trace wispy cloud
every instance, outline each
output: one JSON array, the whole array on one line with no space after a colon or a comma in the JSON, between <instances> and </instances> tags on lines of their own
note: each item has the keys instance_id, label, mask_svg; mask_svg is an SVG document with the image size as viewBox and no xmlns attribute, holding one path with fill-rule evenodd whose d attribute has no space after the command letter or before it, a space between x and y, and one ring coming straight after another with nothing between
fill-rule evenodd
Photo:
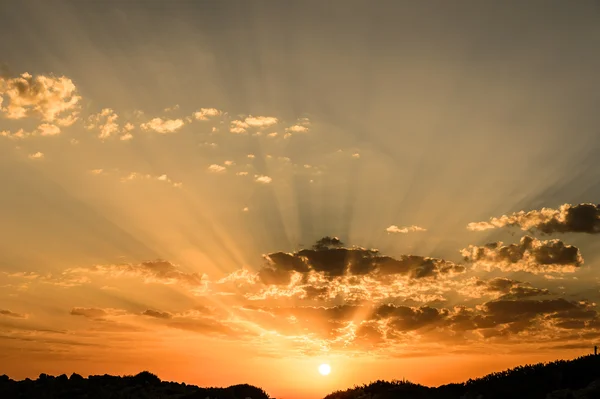
<instances>
[{"instance_id":1,"label":"wispy cloud","mask_svg":"<svg viewBox=\"0 0 600 399\"><path fill-rule=\"evenodd\" d=\"M6 317L24 319L22 318L27 318L27 316L28 315L24 314L13 312L9 310L4 309L0 309L0 316L4 316Z\"/></svg>"},{"instance_id":2,"label":"wispy cloud","mask_svg":"<svg viewBox=\"0 0 600 399\"><path fill-rule=\"evenodd\" d=\"M64 274L69 275L86 276L99 275L111 278L128 277L139 278L145 283L156 283L169 285L178 284L182 284L200 290L205 289L205 277L197 273L186 273L170 262L162 260L148 261L137 264L124 264L98 265L86 268L71 268L66 270Z\"/></svg>"},{"instance_id":3,"label":"wispy cloud","mask_svg":"<svg viewBox=\"0 0 600 399\"><path fill-rule=\"evenodd\" d=\"M411 232L422 232L426 231L426 229L415 225L406 227L399 227L396 225L392 225L385 229L389 233L400 233L405 234Z\"/></svg>"}]
</instances>

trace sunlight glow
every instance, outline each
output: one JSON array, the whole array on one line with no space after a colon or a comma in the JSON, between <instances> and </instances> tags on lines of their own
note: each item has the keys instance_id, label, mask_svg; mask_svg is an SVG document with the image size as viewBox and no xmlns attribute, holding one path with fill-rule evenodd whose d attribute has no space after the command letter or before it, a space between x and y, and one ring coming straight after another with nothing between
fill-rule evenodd
<instances>
[{"instance_id":1,"label":"sunlight glow","mask_svg":"<svg viewBox=\"0 0 600 399\"><path fill-rule=\"evenodd\" d=\"M331 368L329 364L321 364L318 369L319 373L324 376L326 376L330 374L331 370Z\"/></svg>"}]
</instances>

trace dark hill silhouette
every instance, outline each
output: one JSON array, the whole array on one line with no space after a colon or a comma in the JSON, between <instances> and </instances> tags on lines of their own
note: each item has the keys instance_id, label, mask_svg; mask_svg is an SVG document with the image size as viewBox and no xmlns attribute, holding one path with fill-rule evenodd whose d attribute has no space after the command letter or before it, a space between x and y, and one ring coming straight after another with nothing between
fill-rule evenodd
<instances>
[{"instance_id":1,"label":"dark hill silhouette","mask_svg":"<svg viewBox=\"0 0 600 399\"><path fill-rule=\"evenodd\" d=\"M567 361L561 360L549 363L520 366L504 371L492 373L481 378L471 379L463 383L448 384L437 387L429 387L405 381L378 381L365 385L327 395L324 399L503 399L507 398L538 399L600 399L600 356L590 355ZM142 399L159 399L166 398L189 399L269 399L267 393L261 389L247 384L235 385L225 388L202 388L184 383L162 382L155 374L145 371L133 376L90 375L87 379L77 374L54 376L40 374L37 380L26 379L22 381L13 381L7 375L0 376L0 398L39 399L61 398L68 399Z\"/></svg>"},{"instance_id":2,"label":"dark hill silhouette","mask_svg":"<svg viewBox=\"0 0 600 399\"><path fill-rule=\"evenodd\" d=\"M380 381L327 395L324 399L503 399L508 398L539 399L600 399L600 356L589 355L568 361L562 360L544 364L542 363L522 366L499 372L492 373L481 378L471 379L464 383L443 385L436 388L423 386L406 381Z\"/></svg>"},{"instance_id":3,"label":"dark hill silhouette","mask_svg":"<svg viewBox=\"0 0 600 399\"><path fill-rule=\"evenodd\" d=\"M157 399L167 398L188 399L248 399L269 399L268 395L262 389L246 384L232 386L225 388L201 388L196 386L171 382L162 382L155 374L145 371L133 376L90 375L87 379L75 373L68 377L64 374L56 377L44 374L40 375L37 380L26 379L22 381L13 381L7 375L0 376L0 398L13 399L53 399L57 398L74 399Z\"/></svg>"}]
</instances>

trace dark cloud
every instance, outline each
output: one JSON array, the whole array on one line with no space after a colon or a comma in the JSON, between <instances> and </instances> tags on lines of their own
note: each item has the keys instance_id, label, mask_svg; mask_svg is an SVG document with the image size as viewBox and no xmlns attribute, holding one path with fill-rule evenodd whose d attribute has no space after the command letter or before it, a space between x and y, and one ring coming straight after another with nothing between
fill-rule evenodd
<instances>
[{"instance_id":1,"label":"dark cloud","mask_svg":"<svg viewBox=\"0 0 600 399\"><path fill-rule=\"evenodd\" d=\"M386 320L389 328L394 333L411 331L421 329L427 327L432 327L440 324L448 317L449 309L440 309L424 306L418 308L403 306L384 305L377 308L372 317L377 320Z\"/></svg>"},{"instance_id":2,"label":"dark cloud","mask_svg":"<svg viewBox=\"0 0 600 399\"><path fill-rule=\"evenodd\" d=\"M267 265L260 270L258 274L259 280L265 284L284 285L290 284L293 272L304 274L312 272L321 273L327 278L331 278L343 276L355 276L370 275L377 278L392 275L401 275L417 279L464 272L464 267L445 260L414 255L403 255L397 258L381 255L378 250L356 247L348 248L337 238L325 237L317 242L311 249L304 249L294 253L287 253L277 252L266 255Z\"/></svg>"},{"instance_id":3,"label":"dark cloud","mask_svg":"<svg viewBox=\"0 0 600 399\"><path fill-rule=\"evenodd\" d=\"M519 320L525 318L529 319L538 315L549 314L555 314L566 311L579 309L578 303L568 301L562 298L558 299L542 300L500 300L488 302L484 306L486 317L492 318L495 323L507 323Z\"/></svg>"},{"instance_id":4,"label":"dark cloud","mask_svg":"<svg viewBox=\"0 0 600 399\"><path fill-rule=\"evenodd\" d=\"M521 239L519 244L512 244L504 246L502 242L490 243L483 246L470 246L460 251L465 260L488 270L496 268L506 271L524 271L532 273L571 272L583 264L583 259L578 248L571 245L565 245L561 240L551 240L541 241L530 236L526 236Z\"/></svg>"},{"instance_id":5,"label":"dark cloud","mask_svg":"<svg viewBox=\"0 0 600 399\"><path fill-rule=\"evenodd\" d=\"M455 330L481 330L482 334L487 337L496 336L499 331L504 336L518 333L526 329L535 329L546 334L552 334L551 328L574 328L578 326L582 328L591 328L589 321L597 320L598 314L592 305L585 303L571 301L562 298L538 300L525 299L509 300L503 299L487 302L478 309L461 308L460 311L450 317L450 323ZM584 314L588 322L581 319ZM496 332L489 330L496 328Z\"/></svg>"},{"instance_id":6,"label":"dark cloud","mask_svg":"<svg viewBox=\"0 0 600 399\"><path fill-rule=\"evenodd\" d=\"M477 280L475 286L482 287L488 292L501 294L500 299L517 299L531 297L550 295L550 290L532 287L531 284L507 278L503 278L499 277L488 280Z\"/></svg>"},{"instance_id":7,"label":"dark cloud","mask_svg":"<svg viewBox=\"0 0 600 399\"><path fill-rule=\"evenodd\" d=\"M171 313L166 312L162 312L149 309L142 312L142 315L161 319L171 319L172 317Z\"/></svg>"},{"instance_id":8,"label":"dark cloud","mask_svg":"<svg viewBox=\"0 0 600 399\"><path fill-rule=\"evenodd\" d=\"M588 203L578 204L579 205L564 204L557 210L549 208L543 208L540 210L533 210L528 212L522 211L496 218L491 218L489 222L477 222L469 223L467 227L469 230L479 231L510 226L517 226L524 230L537 230L545 234L576 232L581 233L596 234L600 233L600 205Z\"/></svg>"},{"instance_id":9,"label":"dark cloud","mask_svg":"<svg viewBox=\"0 0 600 399\"><path fill-rule=\"evenodd\" d=\"M0 315L3 316L15 318L25 318L28 317L24 314L22 314L10 311L11 310L0 310Z\"/></svg>"},{"instance_id":10,"label":"dark cloud","mask_svg":"<svg viewBox=\"0 0 600 399\"><path fill-rule=\"evenodd\" d=\"M96 308L86 308L76 307L76 308L71 309L70 314L74 316L82 316L87 318L98 319L102 318L108 315L108 314L104 309Z\"/></svg>"},{"instance_id":11,"label":"dark cloud","mask_svg":"<svg viewBox=\"0 0 600 399\"><path fill-rule=\"evenodd\" d=\"M169 282L167 281L186 283L190 285L200 285L202 282L202 277L196 273L185 273L179 270L170 262L162 260L157 260L155 261L151 261L143 262L137 266L142 273L153 277L162 282Z\"/></svg>"}]
</instances>

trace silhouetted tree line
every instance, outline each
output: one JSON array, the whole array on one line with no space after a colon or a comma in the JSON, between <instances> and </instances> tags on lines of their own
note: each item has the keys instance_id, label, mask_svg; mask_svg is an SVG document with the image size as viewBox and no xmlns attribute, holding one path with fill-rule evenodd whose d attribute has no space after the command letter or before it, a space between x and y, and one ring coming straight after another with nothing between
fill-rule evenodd
<instances>
[{"instance_id":1,"label":"silhouetted tree line","mask_svg":"<svg viewBox=\"0 0 600 399\"><path fill-rule=\"evenodd\" d=\"M437 387L428 387L406 381L380 381L327 395L324 399L499 399L512 398L535 399L600 399L600 356L593 356L589 355L569 361L562 360L544 364L537 364L521 366L504 371L492 373L481 378L471 379L466 382L444 385Z\"/></svg>"},{"instance_id":2,"label":"silhouetted tree line","mask_svg":"<svg viewBox=\"0 0 600 399\"><path fill-rule=\"evenodd\" d=\"M526 365L503 371L492 373L481 378L471 379L463 383L448 384L437 387L428 387L407 381L379 381L326 395L325 399L499 399L512 398L535 399L600 399L600 356L585 356L569 361L562 360L544 364ZM157 399L166 398L189 399L269 399L267 393L262 389L246 384L232 386L225 388L201 388L183 383L163 382L154 374L145 371L133 376L90 375L87 379L75 373L68 377L64 374L56 377L41 373L37 380L26 379L22 381L15 381L4 375L0 377L0 398L47 399L51 398L80 399Z\"/></svg>"},{"instance_id":3,"label":"silhouetted tree line","mask_svg":"<svg viewBox=\"0 0 600 399\"><path fill-rule=\"evenodd\" d=\"M267 393L262 389L246 384L232 386L225 388L201 388L196 386L171 382L162 382L155 374L145 371L133 376L90 375L87 379L75 373L68 377L64 374L56 377L41 373L37 380L26 379L22 381L11 380L7 375L0 376L0 398L5 399L51 399L59 398L70 399L151 399L173 398L182 399L269 399Z\"/></svg>"}]
</instances>

